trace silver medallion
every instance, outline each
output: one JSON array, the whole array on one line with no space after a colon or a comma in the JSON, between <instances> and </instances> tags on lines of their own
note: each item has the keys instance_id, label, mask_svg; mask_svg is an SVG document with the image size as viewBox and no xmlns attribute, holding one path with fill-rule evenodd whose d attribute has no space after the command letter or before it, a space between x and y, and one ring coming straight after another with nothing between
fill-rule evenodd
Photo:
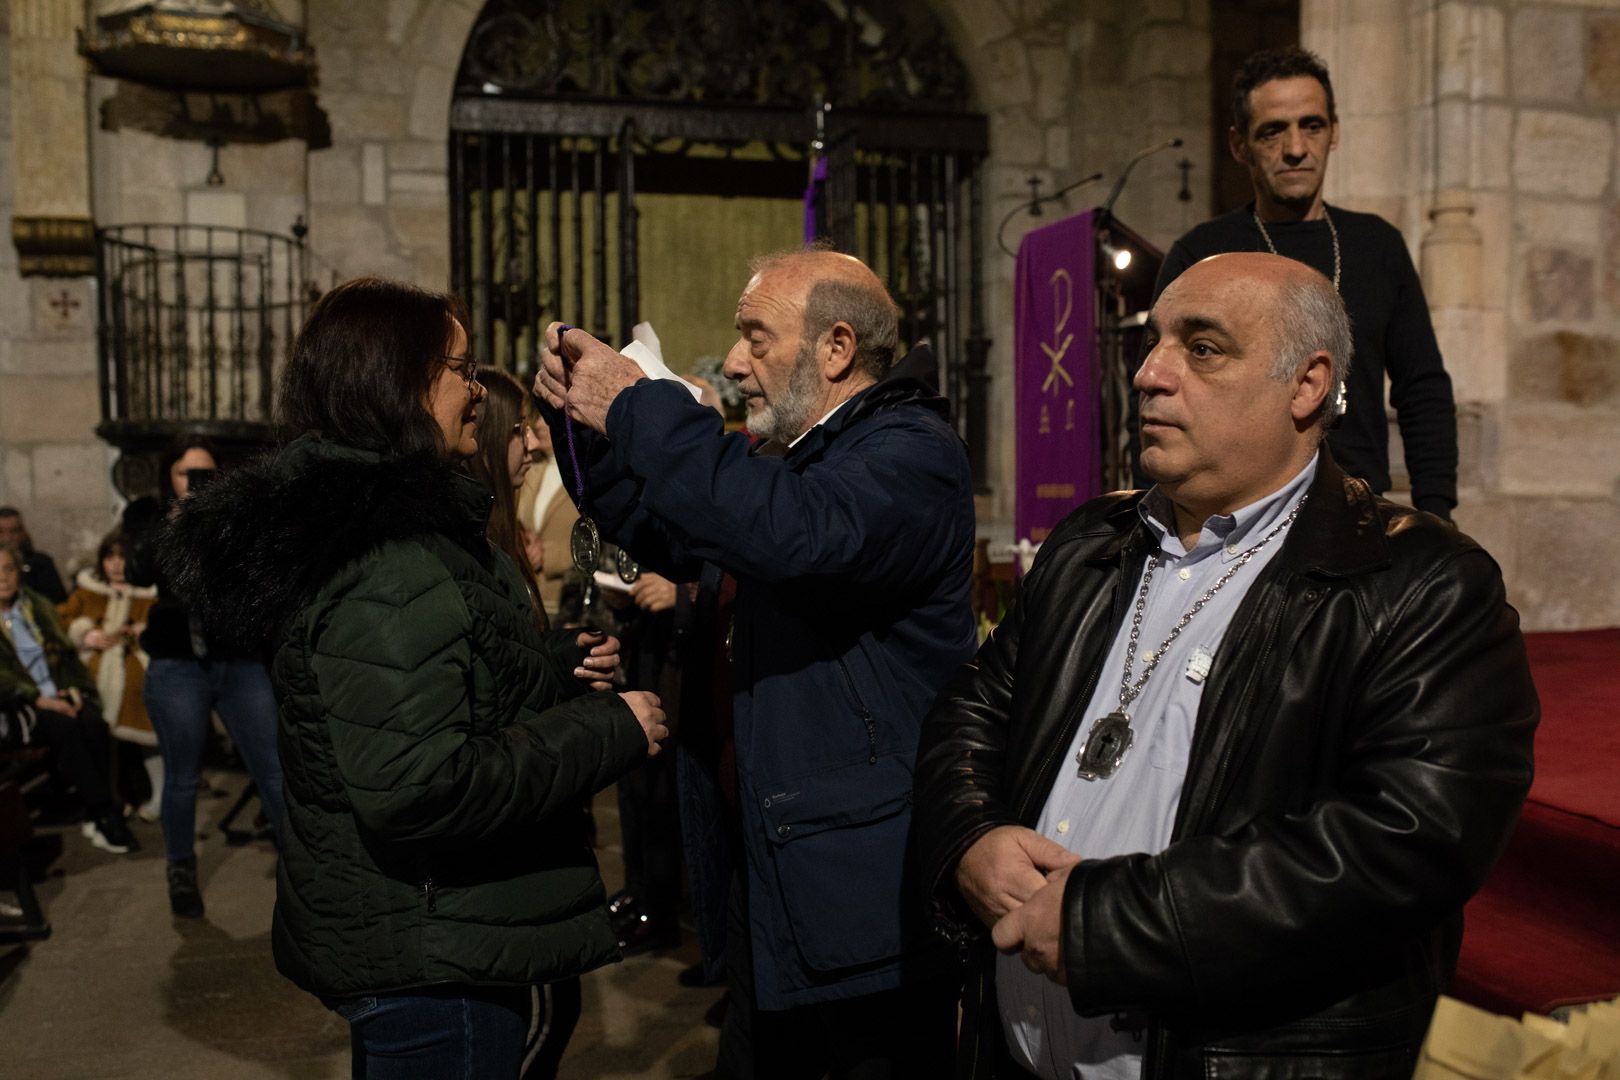
<instances>
[{"instance_id":1,"label":"silver medallion","mask_svg":"<svg viewBox=\"0 0 1620 1080\"><path fill-rule=\"evenodd\" d=\"M616 567L617 573L622 582L627 585L633 584L639 579L641 572L638 564L624 549L619 548L616 560Z\"/></svg>"},{"instance_id":2,"label":"silver medallion","mask_svg":"<svg viewBox=\"0 0 1620 1080\"><path fill-rule=\"evenodd\" d=\"M599 532L593 520L583 515L577 518L570 535L570 549L574 565L586 575L593 575L600 562L602 545Z\"/></svg>"},{"instance_id":3,"label":"silver medallion","mask_svg":"<svg viewBox=\"0 0 1620 1080\"><path fill-rule=\"evenodd\" d=\"M1134 739L1129 717L1123 710L1116 710L1095 722L1077 758L1080 778L1088 781L1111 777L1116 771Z\"/></svg>"}]
</instances>

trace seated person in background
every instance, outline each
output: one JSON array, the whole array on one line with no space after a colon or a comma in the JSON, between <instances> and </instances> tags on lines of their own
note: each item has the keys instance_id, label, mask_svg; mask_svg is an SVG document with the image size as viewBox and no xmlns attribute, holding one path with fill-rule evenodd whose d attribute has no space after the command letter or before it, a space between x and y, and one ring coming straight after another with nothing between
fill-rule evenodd
<instances>
[{"instance_id":1,"label":"seated person in background","mask_svg":"<svg viewBox=\"0 0 1620 1080\"><path fill-rule=\"evenodd\" d=\"M54 562L48 554L35 549L20 511L16 507L4 506L0 508L0 547L10 547L16 550L22 562L22 585L38 593L55 605L61 603L68 597Z\"/></svg>"},{"instance_id":2,"label":"seated person in background","mask_svg":"<svg viewBox=\"0 0 1620 1080\"><path fill-rule=\"evenodd\" d=\"M156 587L135 587L127 581L121 530L115 529L104 537L98 548L95 566L79 571L75 589L66 602L57 608L58 617L95 681L113 736L120 742L120 757L129 757L137 779L143 764L149 781L139 784L152 790L140 812L144 820L157 821L162 781L162 760L157 750L157 739L142 698L148 658L138 644L156 597ZM144 797L130 784L122 782L120 792L126 805ZM120 781L129 779L129 773L119 770Z\"/></svg>"},{"instance_id":3,"label":"seated person in background","mask_svg":"<svg viewBox=\"0 0 1620 1080\"><path fill-rule=\"evenodd\" d=\"M65 780L76 788L91 818L84 823L83 834L98 848L122 855L140 847L124 823L121 808L115 805L108 773L110 754L107 729L100 712L92 679L56 620L54 608L42 596L21 584L22 561L14 548L0 546L0 711L16 714L32 713L29 741L52 749L54 765Z\"/></svg>"}]
</instances>

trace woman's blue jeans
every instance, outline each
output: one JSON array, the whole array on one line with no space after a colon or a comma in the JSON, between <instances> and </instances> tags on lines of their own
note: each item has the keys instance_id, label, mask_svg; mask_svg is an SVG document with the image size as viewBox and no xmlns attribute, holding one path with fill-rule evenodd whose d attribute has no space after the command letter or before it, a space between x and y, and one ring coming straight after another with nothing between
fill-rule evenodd
<instances>
[{"instance_id":1,"label":"woman's blue jeans","mask_svg":"<svg viewBox=\"0 0 1620 1080\"><path fill-rule=\"evenodd\" d=\"M324 1003L351 1024L352 1076L357 1080L515 1080L521 1067L530 1020L531 990L526 987L479 987L451 985L341 998L323 998Z\"/></svg>"},{"instance_id":2,"label":"woman's blue jeans","mask_svg":"<svg viewBox=\"0 0 1620 1080\"><path fill-rule=\"evenodd\" d=\"M170 862L193 857L198 780L212 710L217 709L257 788L264 811L279 839L285 816L282 770L277 749L278 714L271 683L262 663L250 660L188 660L153 658L146 676L143 698L157 736L165 771L160 813L167 857Z\"/></svg>"}]
</instances>

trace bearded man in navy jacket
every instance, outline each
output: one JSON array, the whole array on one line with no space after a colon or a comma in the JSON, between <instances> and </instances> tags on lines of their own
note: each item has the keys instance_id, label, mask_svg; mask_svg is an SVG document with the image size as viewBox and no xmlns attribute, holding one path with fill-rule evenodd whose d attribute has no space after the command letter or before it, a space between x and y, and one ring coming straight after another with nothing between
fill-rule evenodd
<instances>
[{"instance_id":1,"label":"bearded man in navy jacket","mask_svg":"<svg viewBox=\"0 0 1620 1080\"><path fill-rule=\"evenodd\" d=\"M966 451L931 388L935 362L924 348L895 363L898 311L880 281L860 260L813 249L759 259L737 305L738 338L723 367L747 397L749 434L726 433L719 416L672 382L645 379L636 364L581 331L553 323L536 389L547 403L565 477L588 517L636 558L676 581L695 580L703 562L721 566L738 580L730 653L735 683L736 792L743 861L733 892L728 954L730 1008L721 1038L721 1077L936 1076L949 1073L956 990L922 920L908 854L912 777L921 720L948 675L974 652L977 639L969 602L975 523Z\"/></svg>"}]
</instances>

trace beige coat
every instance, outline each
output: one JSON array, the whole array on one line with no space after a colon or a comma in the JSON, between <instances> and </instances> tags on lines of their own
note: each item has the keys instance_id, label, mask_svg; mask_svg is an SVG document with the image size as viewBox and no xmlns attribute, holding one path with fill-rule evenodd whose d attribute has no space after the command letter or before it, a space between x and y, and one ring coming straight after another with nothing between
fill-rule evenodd
<instances>
[{"instance_id":1,"label":"beige coat","mask_svg":"<svg viewBox=\"0 0 1620 1080\"><path fill-rule=\"evenodd\" d=\"M557 460L552 456L537 461L529 470L519 491L517 513L520 524L528 531L538 533L543 549L541 566L535 567L542 602L548 617L556 621L565 576L574 569L570 547L570 534L579 515L563 485L544 483L546 473L558 471ZM543 507L536 507L542 487L555 488Z\"/></svg>"},{"instance_id":2,"label":"beige coat","mask_svg":"<svg viewBox=\"0 0 1620 1080\"><path fill-rule=\"evenodd\" d=\"M57 610L59 619L95 679L105 716L115 738L156 747L156 737L143 703L144 674L149 659L134 641L116 644L100 652L84 648L85 635L95 627L108 634L121 635L129 628L143 626L156 597L156 589L128 587L117 589L85 570L79 573L74 591Z\"/></svg>"}]
</instances>

